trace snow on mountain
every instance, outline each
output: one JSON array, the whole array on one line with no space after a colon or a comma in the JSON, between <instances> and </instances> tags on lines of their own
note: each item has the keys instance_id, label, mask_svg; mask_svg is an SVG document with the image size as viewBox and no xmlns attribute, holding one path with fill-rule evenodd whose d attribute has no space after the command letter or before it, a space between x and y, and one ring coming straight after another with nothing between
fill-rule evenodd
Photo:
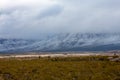
<instances>
[{"instance_id":1,"label":"snow on mountain","mask_svg":"<svg viewBox=\"0 0 120 80\"><path fill-rule=\"evenodd\" d=\"M16 39L2 39L1 37L0 42L0 52L21 52L38 51L97 51L110 50L119 49L120 51L120 34L114 33L113 34L111 33L107 34L109 33L67 33L63 34L64 33L60 34L50 35L45 38L38 40L32 40Z\"/></svg>"}]
</instances>

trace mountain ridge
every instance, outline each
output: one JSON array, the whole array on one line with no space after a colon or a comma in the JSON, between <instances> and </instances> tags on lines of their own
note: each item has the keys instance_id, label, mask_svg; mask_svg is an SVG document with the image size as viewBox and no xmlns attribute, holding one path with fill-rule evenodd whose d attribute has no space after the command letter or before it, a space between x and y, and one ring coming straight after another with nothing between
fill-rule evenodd
<instances>
[{"instance_id":1,"label":"mountain ridge","mask_svg":"<svg viewBox=\"0 0 120 80\"><path fill-rule=\"evenodd\" d=\"M67 33L65 34L58 34L46 36L46 37L42 39L42 37L40 40L36 40L20 39L7 39L3 38L5 39L0 38L0 52L33 52L31 51L36 52L42 52L51 51L49 52L54 51L101 51L116 50L120 50L120 34L118 33L108 33L110 34L106 33Z\"/></svg>"}]
</instances>

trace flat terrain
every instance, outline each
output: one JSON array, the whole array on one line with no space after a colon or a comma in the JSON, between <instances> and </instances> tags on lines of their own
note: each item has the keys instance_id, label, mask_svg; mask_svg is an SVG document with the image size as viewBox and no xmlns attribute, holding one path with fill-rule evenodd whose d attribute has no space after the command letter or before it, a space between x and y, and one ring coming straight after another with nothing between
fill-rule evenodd
<instances>
[{"instance_id":1,"label":"flat terrain","mask_svg":"<svg viewBox=\"0 0 120 80\"><path fill-rule=\"evenodd\" d=\"M86 55L80 54L79 53L79 57L77 53L76 55L70 54L49 54L51 55L45 54L47 55L15 55L1 56L0 61L0 80L120 80L120 62L118 61L110 61L110 58L116 58L120 56L107 55L85 54Z\"/></svg>"},{"instance_id":2,"label":"flat terrain","mask_svg":"<svg viewBox=\"0 0 120 80\"><path fill-rule=\"evenodd\" d=\"M113 51L112 53L108 52L95 52L97 53L89 52L83 52L85 53L81 52L74 52L76 53L70 52L62 52L54 53L50 53L44 52L46 53L30 53L16 54L6 54L2 53L4 54L1 53L0 55L0 59L4 58L2 59L7 58L33 58L46 57L75 57L88 56L114 56L114 55ZM120 53L114 53L119 56L120 56Z\"/></svg>"}]
</instances>

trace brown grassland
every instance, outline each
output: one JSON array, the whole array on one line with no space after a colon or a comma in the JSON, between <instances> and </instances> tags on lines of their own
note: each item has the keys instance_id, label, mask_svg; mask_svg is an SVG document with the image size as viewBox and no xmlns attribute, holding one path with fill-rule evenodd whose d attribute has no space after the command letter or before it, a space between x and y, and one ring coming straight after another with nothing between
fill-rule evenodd
<instances>
[{"instance_id":1,"label":"brown grassland","mask_svg":"<svg viewBox=\"0 0 120 80\"><path fill-rule=\"evenodd\" d=\"M120 80L120 62L115 62L109 61L107 56L82 56L80 57L58 57L50 58L52 57L40 58L42 57L31 59L20 59L16 58L4 59L0 59L0 80Z\"/></svg>"}]
</instances>

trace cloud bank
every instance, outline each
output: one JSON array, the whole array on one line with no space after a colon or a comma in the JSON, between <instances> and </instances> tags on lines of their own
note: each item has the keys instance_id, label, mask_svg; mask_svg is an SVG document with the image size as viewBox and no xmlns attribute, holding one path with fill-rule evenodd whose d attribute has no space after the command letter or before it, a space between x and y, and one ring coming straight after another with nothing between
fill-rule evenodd
<instances>
[{"instance_id":1,"label":"cloud bank","mask_svg":"<svg viewBox=\"0 0 120 80\"><path fill-rule=\"evenodd\" d=\"M73 32L119 32L120 26L119 22L120 20L120 0L76 0L4 0L0 1L0 37L6 37L25 38L38 38L40 35L45 34L54 33Z\"/></svg>"}]
</instances>

